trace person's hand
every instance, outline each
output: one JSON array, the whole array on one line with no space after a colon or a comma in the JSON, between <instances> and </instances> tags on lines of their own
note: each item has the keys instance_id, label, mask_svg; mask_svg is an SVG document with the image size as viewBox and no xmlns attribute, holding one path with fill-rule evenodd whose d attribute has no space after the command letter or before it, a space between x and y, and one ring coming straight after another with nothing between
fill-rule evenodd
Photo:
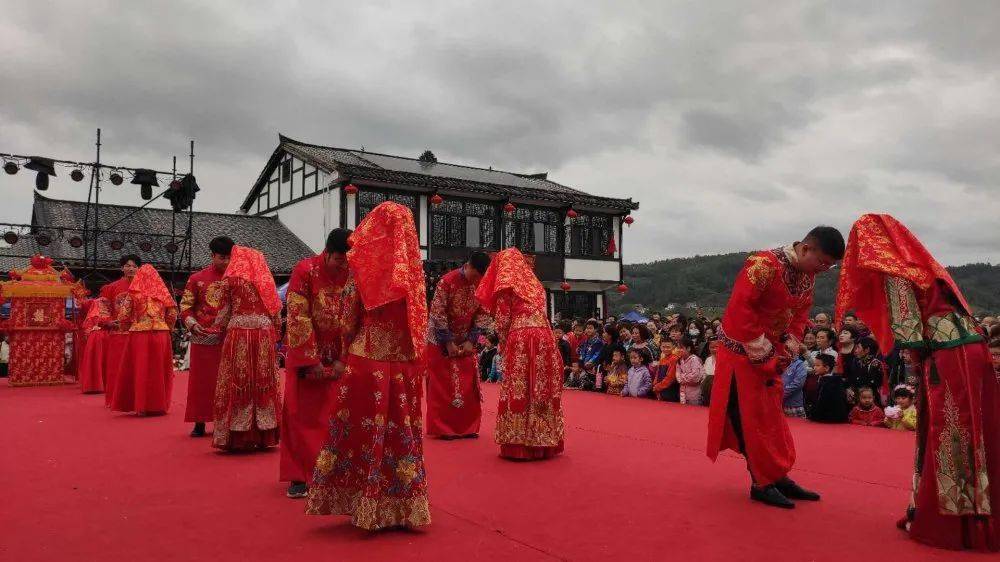
<instances>
[{"instance_id":1,"label":"person's hand","mask_svg":"<svg viewBox=\"0 0 1000 562\"><path fill-rule=\"evenodd\" d=\"M452 342L448 342L446 345L446 349L448 357L456 357L459 353L458 347Z\"/></svg>"},{"instance_id":2,"label":"person's hand","mask_svg":"<svg viewBox=\"0 0 1000 562\"><path fill-rule=\"evenodd\" d=\"M200 336L205 334L205 330L197 323L193 323L190 328L191 333L195 335L199 335Z\"/></svg>"},{"instance_id":3,"label":"person's hand","mask_svg":"<svg viewBox=\"0 0 1000 562\"><path fill-rule=\"evenodd\" d=\"M464 355L470 355L474 353L475 349L473 343L467 340L462 346L461 350Z\"/></svg>"},{"instance_id":4,"label":"person's hand","mask_svg":"<svg viewBox=\"0 0 1000 562\"><path fill-rule=\"evenodd\" d=\"M116 330L118 329L120 324L117 320L113 320L111 321L110 321L105 324L105 328L111 330Z\"/></svg>"}]
</instances>

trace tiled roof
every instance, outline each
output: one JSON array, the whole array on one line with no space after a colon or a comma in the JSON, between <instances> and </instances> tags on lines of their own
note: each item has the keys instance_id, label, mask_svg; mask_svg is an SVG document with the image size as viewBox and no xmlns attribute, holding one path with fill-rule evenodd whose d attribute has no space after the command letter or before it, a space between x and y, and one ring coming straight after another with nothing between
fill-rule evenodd
<instances>
[{"instance_id":1,"label":"tiled roof","mask_svg":"<svg viewBox=\"0 0 1000 562\"><path fill-rule=\"evenodd\" d=\"M275 217L263 217L206 212L192 212L192 269L204 268L210 261L209 242L216 236L227 235L238 244L251 246L261 250L266 255L273 274L288 274L300 259L312 255L312 250ZM98 247L98 261L115 264L121 255L133 252L151 263L170 264L170 255L163 247L170 238L154 235L171 233L172 210L147 208L136 211L136 207L113 205L101 205L99 216L101 229L114 226L114 232L129 233L117 236L113 233L102 234ZM34 238L23 235L14 247L0 248L0 271L6 271L14 267L23 267L27 262L25 256L40 252L67 263L82 262L85 248L72 248L68 242L69 238L83 231L64 234L60 231L52 231L51 236L53 240L48 246L40 247ZM50 199L35 193L32 224L41 227L83 229L86 215L86 203L82 202ZM188 213L177 213L177 231L182 237L186 228ZM124 240L125 247L116 251L110 247L110 242L116 239ZM153 248L144 253L138 245L144 241L152 242ZM134 211L131 216L121 220Z\"/></svg>"},{"instance_id":2,"label":"tiled roof","mask_svg":"<svg viewBox=\"0 0 1000 562\"><path fill-rule=\"evenodd\" d=\"M547 201L603 207L622 212L638 209L638 204L629 199L594 196L547 179L546 174L524 174L437 162L426 162L404 157L308 144L279 135L279 145L241 207L248 209L285 151L326 170L335 170L348 180L366 179L397 184L492 195L502 198L538 199Z\"/></svg>"}]
</instances>

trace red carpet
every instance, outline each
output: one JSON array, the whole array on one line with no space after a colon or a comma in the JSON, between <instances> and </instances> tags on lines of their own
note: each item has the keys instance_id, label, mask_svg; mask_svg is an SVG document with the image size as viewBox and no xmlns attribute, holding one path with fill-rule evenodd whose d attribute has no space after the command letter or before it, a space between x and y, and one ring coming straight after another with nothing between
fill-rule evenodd
<instances>
[{"instance_id":1,"label":"red carpet","mask_svg":"<svg viewBox=\"0 0 1000 562\"><path fill-rule=\"evenodd\" d=\"M5 431L0 473L3 490L0 512L0 561L126 560L300 561L309 560L642 560L676 558L696 560L905 560L959 560L986 557L931 549L908 541L893 525L907 503L913 435L883 430L793 422L799 457L795 479L824 493L824 501L788 512L753 504L746 498L747 476L740 458L729 455L713 466L703 454L707 409L576 392L566 392L567 453L552 461L524 465L499 459L491 437L497 388L487 384L483 439L425 443L434 523L423 531L368 534L350 527L346 517L303 516L303 502L284 498L285 486L277 482L278 452L228 456L210 449L210 438L189 438L190 425L182 423L187 377L182 372L175 381L172 411L165 417L143 418L107 412L101 395L81 395L77 387L10 388L0 380L0 422Z\"/></svg>"}]
</instances>

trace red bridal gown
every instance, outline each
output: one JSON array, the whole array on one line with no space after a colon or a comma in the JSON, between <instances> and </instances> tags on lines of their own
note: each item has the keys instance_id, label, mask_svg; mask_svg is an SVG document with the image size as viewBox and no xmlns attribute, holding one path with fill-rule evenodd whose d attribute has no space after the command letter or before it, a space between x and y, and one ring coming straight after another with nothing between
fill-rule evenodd
<instances>
[{"instance_id":1,"label":"red bridal gown","mask_svg":"<svg viewBox=\"0 0 1000 562\"><path fill-rule=\"evenodd\" d=\"M286 296L287 303L285 381L281 428L281 451L279 467L279 481L306 482L311 478L317 456L327 437L333 397L333 381L325 376L335 360L341 359L343 332L338 314L340 309L341 293L348 276L348 267L342 267L331 275L325 264L325 253L301 260L293 270ZM321 365L323 375L307 378L299 378L300 369Z\"/></svg>"},{"instance_id":2,"label":"red bridal gown","mask_svg":"<svg viewBox=\"0 0 1000 562\"><path fill-rule=\"evenodd\" d=\"M770 485L786 476L795 462L795 447L783 410L783 391L781 372L774 349L781 349L781 337L786 334L802 339L813 299L814 275L799 272L793 265L795 255L793 245L751 254L738 274L730 299L725 310L719 335L719 347L710 407L707 446L707 454L714 461L722 449L731 449L743 453L755 483L760 486ZM743 451L730 417L729 407L731 387L735 384L743 436Z\"/></svg>"},{"instance_id":3,"label":"red bridal gown","mask_svg":"<svg viewBox=\"0 0 1000 562\"><path fill-rule=\"evenodd\" d=\"M914 350L923 355L922 376L916 407L918 412L916 460L911 501L904 521L912 539L937 547L991 551L1000 551L1000 524L994 511L1000 504L1000 378L994 373L985 339L972 318L969 305L946 269L940 265L906 227L889 215L866 214L851 229L837 296L837 319L851 308L871 329L883 350L896 345Z\"/></svg>"},{"instance_id":4,"label":"red bridal gown","mask_svg":"<svg viewBox=\"0 0 1000 562\"><path fill-rule=\"evenodd\" d=\"M500 387L495 436L502 457L517 459L541 459L553 457L564 450L564 420L561 404L561 396L563 377L563 364L544 309L530 304L519 298L509 290L498 297L495 311L497 331L502 341L501 347L503 380Z\"/></svg>"},{"instance_id":5,"label":"red bridal gown","mask_svg":"<svg viewBox=\"0 0 1000 562\"><path fill-rule=\"evenodd\" d=\"M218 379L215 393L213 446L225 450L247 450L278 445L280 432L278 416L280 401L277 368L275 327L280 325L280 318L269 314L253 283L241 277L226 277L222 294L222 310L216 320L216 324L225 328Z\"/></svg>"},{"instance_id":6,"label":"red bridal gown","mask_svg":"<svg viewBox=\"0 0 1000 562\"><path fill-rule=\"evenodd\" d=\"M429 311L427 358L428 375L427 382L427 432L428 436L457 437L478 434L481 420L481 399L477 358L475 353L453 357L447 356L445 345L450 342L461 348L465 342L474 342L490 325L490 320L475 298L476 283L470 282L464 274L461 267L444 275L438 283Z\"/></svg>"},{"instance_id":7,"label":"red bridal gown","mask_svg":"<svg viewBox=\"0 0 1000 562\"><path fill-rule=\"evenodd\" d=\"M111 387L111 407L112 411L135 412L142 414L163 414L169 410L173 377L173 363L171 335L177 316L177 309L159 275L150 265L146 264L140 268L130 286L132 313L126 347L122 355L123 365ZM148 285L153 285L160 293L158 297L147 292Z\"/></svg>"},{"instance_id":8,"label":"red bridal gown","mask_svg":"<svg viewBox=\"0 0 1000 562\"><path fill-rule=\"evenodd\" d=\"M186 285L180 305L180 318L189 331L193 325L198 324L204 332L200 334L190 333L190 365L184 422L211 422L214 414L214 400L222 348L222 330L214 323L222 305L222 295L224 286L223 275L212 265L192 274Z\"/></svg>"},{"instance_id":9,"label":"red bridal gown","mask_svg":"<svg viewBox=\"0 0 1000 562\"><path fill-rule=\"evenodd\" d=\"M108 302L102 298L98 298L91 301L86 315L82 324L82 332L86 334L83 352L78 365L79 382L83 393L99 393L105 391L105 360L106 342L111 333L101 329L101 325L107 322L110 317L110 308Z\"/></svg>"},{"instance_id":10,"label":"red bridal gown","mask_svg":"<svg viewBox=\"0 0 1000 562\"><path fill-rule=\"evenodd\" d=\"M394 526L418 526L430 523L426 476L423 456L421 402L423 368L414 349L410 332L405 301L397 300L371 310L365 310L352 279L345 285L342 322L345 330L356 335L347 350L346 371L337 381L334 388L335 399L328 429L328 438L317 458L307 504L307 513L320 515L341 514L351 515L354 526L370 530Z\"/></svg>"}]
</instances>

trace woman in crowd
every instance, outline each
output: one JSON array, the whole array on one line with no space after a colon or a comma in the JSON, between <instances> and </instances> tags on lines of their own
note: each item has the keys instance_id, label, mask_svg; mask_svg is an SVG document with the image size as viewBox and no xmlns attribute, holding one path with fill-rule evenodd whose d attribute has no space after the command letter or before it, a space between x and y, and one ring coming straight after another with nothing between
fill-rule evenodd
<instances>
[{"instance_id":1,"label":"woman in crowd","mask_svg":"<svg viewBox=\"0 0 1000 562\"><path fill-rule=\"evenodd\" d=\"M707 342L708 355L705 359L703 364L705 375L701 388L703 405L709 405L711 400L711 393L714 380L719 342L715 337Z\"/></svg>"},{"instance_id":2,"label":"woman in crowd","mask_svg":"<svg viewBox=\"0 0 1000 562\"><path fill-rule=\"evenodd\" d=\"M652 339L649 329L644 325L639 324L633 327L632 332L633 348L637 348L645 354L645 362L650 363L658 359L659 355L659 349Z\"/></svg>"},{"instance_id":3,"label":"woman in crowd","mask_svg":"<svg viewBox=\"0 0 1000 562\"><path fill-rule=\"evenodd\" d=\"M476 297L485 310L494 317L497 332L501 340L501 354L504 359L504 379L501 385L495 436L502 457L519 460L548 459L562 452L564 444L564 423L561 402L563 370L552 332L548 327L545 290L535 275L531 266L517 248L509 248L496 254L476 291Z\"/></svg>"}]
</instances>

